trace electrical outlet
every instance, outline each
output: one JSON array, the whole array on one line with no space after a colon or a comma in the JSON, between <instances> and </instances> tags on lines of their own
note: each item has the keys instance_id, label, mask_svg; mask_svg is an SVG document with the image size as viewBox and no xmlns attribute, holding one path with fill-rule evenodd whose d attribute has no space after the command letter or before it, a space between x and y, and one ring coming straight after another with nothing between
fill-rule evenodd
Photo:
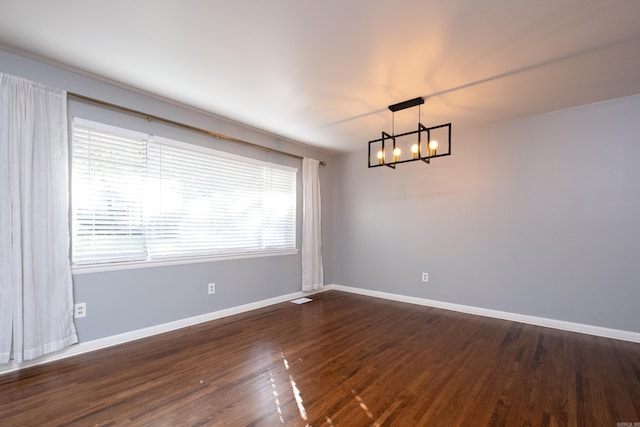
<instances>
[{"instance_id":1,"label":"electrical outlet","mask_svg":"<svg viewBox=\"0 0 640 427\"><path fill-rule=\"evenodd\" d=\"M422 282L428 282L428 273L424 272L422 274Z\"/></svg>"},{"instance_id":2,"label":"electrical outlet","mask_svg":"<svg viewBox=\"0 0 640 427\"><path fill-rule=\"evenodd\" d=\"M84 303L79 303L75 304L74 309L74 318L82 318L86 316L86 302L82 302Z\"/></svg>"},{"instance_id":3,"label":"electrical outlet","mask_svg":"<svg viewBox=\"0 0 640 427\"><path fill-rule=\"evenodd\" d=\"M215 283L209 283L208 286L208 294L214 294L215 292Z\"/></svg>"}]
</instances>

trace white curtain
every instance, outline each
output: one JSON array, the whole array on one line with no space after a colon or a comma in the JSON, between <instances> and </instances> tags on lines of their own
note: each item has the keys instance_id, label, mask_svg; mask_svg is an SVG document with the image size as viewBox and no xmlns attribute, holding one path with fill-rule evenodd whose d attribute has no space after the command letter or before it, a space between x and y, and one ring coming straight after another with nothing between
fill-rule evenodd
<instances>
[{"instance_id":1,"label":"white curtain","mask_svg":"<svg viewBox=\"0 0 640 427\"><path fill-rule=\"evenodd\" d=\"M78 341L73 321L72 283L69 256L69 230L68 215L69 183L66 92L16 77L0 73L0 363L7 363L11 359L19 363L63 348Z\"/></svg>"},{"instance_id":2,"label":"white curtain","mask_svg":"<svg viewBox=\"0 0 640 427\"><path fill-rule=\"evenodd\" d=\"M304 158L302 168L303 192L303 213L302 236L302 291L309 291L316 290L323 287L323 273L321 247L321 201L319 171L319 161L314 159Z\"/></svg>"}]
</instances>

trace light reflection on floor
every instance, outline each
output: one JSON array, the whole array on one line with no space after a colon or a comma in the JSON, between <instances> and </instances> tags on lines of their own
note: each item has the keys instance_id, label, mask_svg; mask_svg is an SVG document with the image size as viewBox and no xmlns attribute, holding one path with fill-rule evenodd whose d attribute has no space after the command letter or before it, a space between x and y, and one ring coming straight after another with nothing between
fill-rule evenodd
<instances>
[{"instance_id":1,"label":"light reflection on floor","mask_svg":"<svg viewBox=\"0 0 640 427\"><path fill-rule=\"evenodd\" d=\"M279 418L282 424L285 424L282 414L282 409L281 409L279 397L276 386L275 381L271 372L271 370L269 370L269 374L272 388L272 393L273 393L278 414L279 414Z\"/></svg>"},{"instance_id":2,"label":"light reflection on floor","mask_svg":"<svg viewBox=\"0 0 640 427\"><path fill-rule=\"evenodd\" d=\"M292 375L289 369L289 363L284 354L281 351L281 356L284 365L286 369L289 373L289 379L293 393L294 397L296 401L301 418L306 422L308 418L306 410L303 404L303 401L300 392Z\"/></svg>"},{"instance_id":3,"label":"light reflection on floor","mask_svg":"<svg viewBox=\"0 0 640 427\"><path fill-rule=\"evenodd\" d=\"M356 390L352 389L352 393L359 404L359 405L365 412L368 417L373 421L374 417L368 407L356 391ZM376 421L374 421L373 426L376 427L380 427L380 424Z\"/></svg>"},{"instance_id":4,"label":"light reflection on floor","mask_svg":"<svg viewBox=\"0 0 640 427\"><path fill-rule=\"evenodd\" d=\"M291 371L289 362L282 351L279 355L288 374L289 383L301 418L304 422L308 421L308 415L302 399L301 392L298 387ZM372 422L372 427L380 427L380 424L374 419L374 415L361 397L355 389L351 389L351 393L358 405ZM272 392L281 423L285 424L281 406L280 395L277 388L276 381L270 369L269 372ZM329 416L325 416L325 421L329 427L335 427L333 421ZM306 427L311 427L310 424L306 423Z\"/></svg>"}]
</instances>

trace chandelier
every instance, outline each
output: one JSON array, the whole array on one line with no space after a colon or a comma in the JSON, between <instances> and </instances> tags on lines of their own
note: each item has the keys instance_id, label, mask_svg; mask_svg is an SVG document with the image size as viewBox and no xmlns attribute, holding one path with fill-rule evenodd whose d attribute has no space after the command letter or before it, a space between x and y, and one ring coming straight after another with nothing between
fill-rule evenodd
<instances>
[{"instance_id":1,"label":"chandelier","mask_svg":"<svg viewBox=\"0 0 640 427\"><path fill-rule=\"evenodd\" d=\"M422 161L428 164L434 158L451 155L451 123L439 125L427 128L420 121L420 105L424 104L424 98L419 97L392 105L388 107L392 114L392 134L381 131L381 138L369 141L368 150L368 168L386 166L395 169L397 164L418 161ZM418 118L417 129L406 132L395 134L395 112L418 106Z\"/></svg>"}]
</instances>

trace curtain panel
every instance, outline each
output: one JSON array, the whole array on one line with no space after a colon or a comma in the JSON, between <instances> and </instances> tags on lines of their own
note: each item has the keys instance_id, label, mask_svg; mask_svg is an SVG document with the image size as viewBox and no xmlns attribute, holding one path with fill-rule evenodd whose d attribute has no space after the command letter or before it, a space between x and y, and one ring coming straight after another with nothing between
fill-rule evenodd
<instances>
[{"instance_id":1,"label":"curtain panel","mask_svg":"<svg viewBox=\"0 0 640 427\"><path fill-rule=\"evenodd\" d=\"M314 159L304 158L302 167L303 189L303 213L302 236L302 291L311 291L319 289L323 287L323 273L321 245L321 201L319 171L319 161Z\"/></svg>"},{"instance_id":2,"label":"curtain panel","mask_svg":"<svg viewBox=\"0 0 640 427\"><path fill-rule=\"evenodd\" d=\"M7 363L12 359L18 363L56 351L77 342L77 336L73 320L72 282L69 255L69 182L66 92L13 76L0 74L0 363Z\"/></svg>"}]
</instances>

